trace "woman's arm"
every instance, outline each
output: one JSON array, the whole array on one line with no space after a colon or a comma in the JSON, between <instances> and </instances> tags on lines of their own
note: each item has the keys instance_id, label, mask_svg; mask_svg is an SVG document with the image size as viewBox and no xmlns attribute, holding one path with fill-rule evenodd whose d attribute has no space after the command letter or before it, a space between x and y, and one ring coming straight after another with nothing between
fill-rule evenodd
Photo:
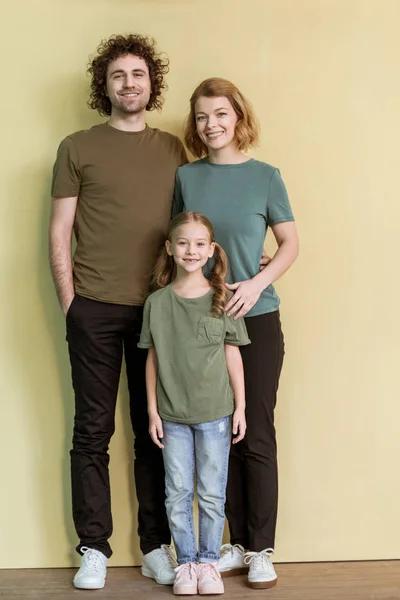
<instances>
[{"instance_id":1,"label":"woman's arm","mask_svg":"<svg viewBox=\"0 0 400 600\"><path fill-rule=\"evenodd\" d=\"M157 396L157 386L158 364L155 348L151 347L148 351L146 366L146 378L147 400L149 419L149 432L153 442L160 448L165 448L159 440L163 438L163 431L161 418L158 413Z\"/></svg>"},{"instance_id":2,"label":"woman's arm","mask_svg":"<svg viewBox=\"0 0 400 600\"><path fill-rule=\"evenodd\" d=\"M233 284L226 284L227 288L235 292L231 299L227 304L226 309L228 316L235 314L235 319L242 317L256 304L263 290L282 276L287 271L297 258L299 250L299 244L297 230L294 222L285 222L270 226L271 227L278 245L278 249L274 256L266 267L251 279Z\"/></svg>"},{"instance_id":3,"label":"woman's arm","mask_svg":"<svg viewBox=\"0 0 400 600\"><path fill-rule=\"evenodd\" d=\"M225 344L225 355L228 372L231 382L234 395L235 406L235 410L233 415L232 432L234 436L233 443L236 443L240 441L244 438L246 430L245 409L245 396L244 375L242 359L239 348L236 346Z\"/></svg>"},{"instance_id":4,"label":"woman's arm","mask_svg":"<svg viewBox=\"0 0 400 600\"><path fill-rule=\"evenodd\" d=\"M286 222L270 226L273 232L278 245L278 249L274 256L265 268L252 279L259 283L263 290L282 276L291 266L295 261L298 256L299 250L299 241L295 222Z\"/></svg>"}]
</instances>

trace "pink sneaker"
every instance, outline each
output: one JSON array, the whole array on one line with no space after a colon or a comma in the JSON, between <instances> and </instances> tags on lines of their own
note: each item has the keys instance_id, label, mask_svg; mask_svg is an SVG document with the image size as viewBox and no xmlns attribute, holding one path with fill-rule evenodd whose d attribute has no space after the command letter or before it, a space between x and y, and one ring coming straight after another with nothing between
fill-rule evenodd
<instances>
[{"instance_id":1,"label":"pink sneaker","mask_svg":"<svg viewBox=\"0 0 400 600\"><path fill-rule=\"evenodd\" d=\"M175 567L176 576L175 581L173 585L173 593L176 595L197 595L197 590L198 582L196 564L194 563L185 563L176 568Z\"/></svg>"},{"instance_id":2,"label":"pink sneaker","mask_svg":"<svg viewBox=\"0 0 400 600\"><path fill-rule=\"evenodd\" d=\"M200 595L209 595L224 594L224 585L220 574L217 568L217 562L213 563L201 563L197 565L198 583L198 591Z\"/></svg>"}]
</instances>

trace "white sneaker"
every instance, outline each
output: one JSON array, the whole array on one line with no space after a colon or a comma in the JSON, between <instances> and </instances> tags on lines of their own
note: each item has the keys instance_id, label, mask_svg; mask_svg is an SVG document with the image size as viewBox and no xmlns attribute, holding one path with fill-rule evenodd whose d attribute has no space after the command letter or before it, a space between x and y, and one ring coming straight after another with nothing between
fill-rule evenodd
<instances>
[{"instance_id":1,"label":"white sneaker","mask_svg":"<svg viewBox=\"0 0 400 600\"><path fill-rule=\"evenodd\" d=\"M221 548L221 556L217 564L217 567L222 577L227 577L247 573L248 567L244 561L244 548L239 544L232 545L230 544L224 544Z\"/></svg>"},{"instance_id":2,"label":"white sneaker","mask_svg":"<svg viewBox=\"0 0 400 600\"><path fill-rule=\"evenodd\" d=\"M79 589L101 589L105 586L107 558L101 551L82 546L81 550L82 554L81 565L73 580L73 585Z\"/></svg>"},{"instance_id":3,"label":"white sneaker","mask_svg":"<svg viewBox=\"0 0 400 600\"><path fill-rule=\"evenodd\" d=\"M274 552L271 547L260 552L246 552L244 556L244 562L249 565L248 581L251 588L270 588L277 584L277 577L271 558Z\"/></svg>"},{"instance_id":4,"label":"white sneaker","mask_svg":"<svg viewBox=\"0 0 400 600\"><path fill-rule=\"evenodd\" d=\"M153 579L158 583L164 585L171 585L174 583L176 574L174 569L178 566L174 555L170 546L163 544L161 547L150 552L143 556L143 563L141 569L142 575Z\"/></svg>"}]
</instances>

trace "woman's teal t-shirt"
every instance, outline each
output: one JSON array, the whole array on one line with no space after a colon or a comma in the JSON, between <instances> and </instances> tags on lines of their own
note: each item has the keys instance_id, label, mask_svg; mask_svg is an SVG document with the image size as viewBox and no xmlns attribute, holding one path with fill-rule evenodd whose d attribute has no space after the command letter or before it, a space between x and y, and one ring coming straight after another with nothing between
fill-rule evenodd
<instances>
[{"instance_id":1,"label":"woman's teal t-shirt","mask_svg":"<svg viewBox=\"0 0 400 600\"><path fill-rule=\"evenodd\" d=\"M251 158L245 163L222 165L211 163L205 158L177 168L173 208L173 215L183 211L195 211L203 214L211 221L215 235L215 239L224 249L229 259L230 271L228 282L235 282L250 279L258 273L260 260L268 227L275 224L294 220L285 185L278 169L266 163ZM278 310L280 300L274 288L271 284L262 293L258 301L246 316L254 316Z\"/></svg>"}]
</instances>

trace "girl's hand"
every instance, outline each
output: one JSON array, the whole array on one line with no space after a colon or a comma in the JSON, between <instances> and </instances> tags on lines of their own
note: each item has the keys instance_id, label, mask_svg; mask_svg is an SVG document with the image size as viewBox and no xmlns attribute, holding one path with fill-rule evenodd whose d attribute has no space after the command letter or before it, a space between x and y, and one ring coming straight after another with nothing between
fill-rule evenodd
<instances>
[{"instance_id":1,"label":"girl's hand","mask_svg":"<svg viewBox=\"0 0 400 600\"><path fill-rule=\"evenodd\" d=\"M163 432L162 421L158 413L153 415L149 415L149 432L152 440L159 448L163 449L164 445L160 441L163 437Z\"/></svg>"},{"instance_id":2,"label":"girl's hand","mask_svg":"<svg viewBox=\"0 0 400 600\"><path fill-rule=\"evenodd\" d=\"M260 286L258 282L253 279L243 281L232 284L224 284L228 289L235 292L234 294L227 304L225 310L228 316L235 314L235 320L246 315L251 308L255 305L259 298L263 289Z\"/></svg>"},{"instance_id":3,"label":"girl's hand","mask_svg":"<svg viewBox=\"0 0 400 600\"><path fill-rule=\"evenodd\" d=\"M236 409L233 415L232 431L234 438L232 441L233 444L236 444L244 438L246 431L246 425L245 412L244 408L242 409Z\"/></svg>"}]
</instances>

